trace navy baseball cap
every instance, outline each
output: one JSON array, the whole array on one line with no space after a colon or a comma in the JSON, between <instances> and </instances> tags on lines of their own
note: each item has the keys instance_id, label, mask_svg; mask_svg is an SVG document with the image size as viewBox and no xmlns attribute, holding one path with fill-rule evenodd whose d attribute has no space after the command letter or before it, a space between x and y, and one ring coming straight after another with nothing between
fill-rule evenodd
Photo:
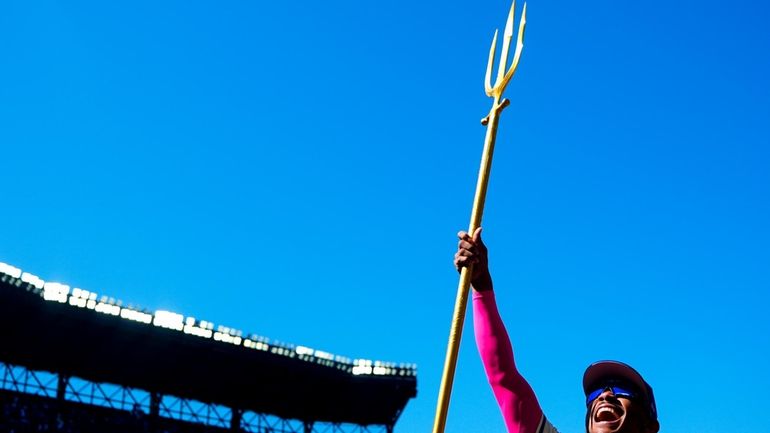
<instances>
[{"instance_id":1,"label":"navy baseball cap","mask_svg":"<svg viewBox=\"0 0 770 433\"><path fill-rule=\"evenodd\" d=\"M590 365L586 370L583 377L583 389L586 396L595 390L606 380L619 379L628 381L635 386L645 400L645 404L649 405L648 409L651 419L657 421L657 411L653 391L651 387L635 369L624 363L616 361L606 360L596 362Z\"/></svg>"}]
</instances>

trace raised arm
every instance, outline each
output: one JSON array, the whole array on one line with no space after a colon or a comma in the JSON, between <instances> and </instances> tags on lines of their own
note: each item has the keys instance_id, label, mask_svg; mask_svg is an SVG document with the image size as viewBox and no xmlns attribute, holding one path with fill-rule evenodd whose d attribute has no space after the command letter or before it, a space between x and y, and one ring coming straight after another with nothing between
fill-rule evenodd
<instances>
[{"instance_id":1,"label":"raised arm","mask_svg":"<svg viewBox=\"0 0 770 433\"><path fill-rule=\"evenodd\" d=\"M458 233L459 241L458 250L455 256L455 265L458 269L469 264L473 265L472 285L473 289L473 317L476 342L488 379L501 411L509 433L537 433L552 428L545 420L533 390L516 368L512 346L506 330L497 309L487 257L487 249L481 239L481 228L471 236L464 232Z\"/></svg>"}]
</instances>

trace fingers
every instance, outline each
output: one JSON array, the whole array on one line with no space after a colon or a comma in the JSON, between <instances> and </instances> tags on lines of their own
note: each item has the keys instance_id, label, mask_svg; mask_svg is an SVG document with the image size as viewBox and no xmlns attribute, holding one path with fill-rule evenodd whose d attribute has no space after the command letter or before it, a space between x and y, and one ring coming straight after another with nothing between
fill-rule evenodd
<instances>
[{"instance_id":1,"label":"fingers","mask_svg":"<svg viewBox=\"0 0 770 433\"><path fill-rule=\"evenodd\" d=\"M479 263L481 252L479 248L480 238L481 229L477 228L474 232L473 237L464 231L460 231L457 235L459 239L458 244L458 249L455 255L454 260L455 267L459 270L463 267Z\"/></svg>"},{"instance_id":2,"label":"fingers","mask_svg":"<svg viewBox=\"0 0 770 433\"><path fill-rule=\"evenodd\" d=\"M478 264L479 260L478 256L472 254L468 251L459 250L455 255L454 260L455 267L459 272L462 267L466 267L468 266Z\"/></svg>"},{"instance_id":3,"label":"fingers","mask_svg":"<svg viewBox=\"0 0 770 433\"><path fill-rule=\"evenodd\" d=\"M475 250L477 245L470 240L460 240L458 243L458 249L471 249Z\"/></svg>"},{"instance_id":4,"label":"fingers","mask_svg":"<svg viewBox=\"0 0 770 433\"><path fill-rule=\"evenodd\" d=\"M481 238L482 228L479 227L474 230L472 235L464 231L458 232L458 248L454 256L454 264L458 272L467 267L472 267L471 283L476 291L492 290L492 285L488 267L488 251Z\"/></svg>"},{"instance_id":5,"label":"fingers","mask_svg":"<svg viewBox=\"0 0 770 433\"><path fill-rule=\"evenodd\" d=\"M464 248L467 249L475 248L477 246L481 248L481 249L485 249L485 247L481 237L482 227L479 227L474 230L473 236L470 236L467 232L463 231L458 232L457 236L460 240L458 243L458 247L462 249Z\"/></svg>"},{"instance_id":6,"label":"fingers","mask_svg":"<svg viewBox=\"0 0 770 433\"><path fill-rule=\"evenodd\" d=\"M457 233L457 237L462 240L471 240L475 242L481 241L481 235L483 228L479 227L474 230L474 232L472 236L467 233L469 232L464 231L460 231Z\"/></svg>"},{"instance_id":7,"label":"fingers","mask_svg":"<svg viewBox=\"0 0 770 433\"><path fill-rule=\"evenodd\" d=\"M469 249L461 248L455 253L456 257L469 257L474 258L478 256L478 253L473 249Z\"/></svg>"}]
</instances>

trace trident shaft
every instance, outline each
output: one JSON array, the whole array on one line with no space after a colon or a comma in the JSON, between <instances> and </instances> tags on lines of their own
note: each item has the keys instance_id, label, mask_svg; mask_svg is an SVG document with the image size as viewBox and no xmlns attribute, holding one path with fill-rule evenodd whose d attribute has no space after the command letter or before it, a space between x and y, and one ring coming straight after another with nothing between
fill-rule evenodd
<instances>
[{"instance_id":1,"label":"trident shaft","mask_svg":"<svg viewBox=\"0 0 770 433\"><path fill-rule=\"evenodd\" d=\"M485 78L485 90L487 95L493 98L493 105L488 115L482 120L482 124L487 126L484 146L468 232L472 234L481 224L499 119L502 110L509 105L510 101L502 98L502 94L517 68L523 47L523 39L526 22L526 2L524 6L519 24L516 48L511 65L506 69L509 48L513 35L513 25L515 4L514 0L509 13L504 33L504 38L495 85L491 84L492 70L495 58L498 32L495 31L490 51ZM472 265L461 270L448 344L433 429L433 433L444 433L447 414L462 333L472 272Z\"/></svg>"}]
</instances>

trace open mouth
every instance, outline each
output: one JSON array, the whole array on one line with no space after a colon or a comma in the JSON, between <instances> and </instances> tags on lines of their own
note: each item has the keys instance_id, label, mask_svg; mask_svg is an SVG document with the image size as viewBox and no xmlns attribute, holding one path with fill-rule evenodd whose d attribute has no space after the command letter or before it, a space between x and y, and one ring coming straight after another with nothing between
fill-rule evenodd
<instances>
[{"instance_id":1,"label":"open mouth","mask_svg":"<svg viewBox=\"0 0 770 433\"><path fill-rule=\"evenodd\" d=\"M594 415L594 422L599 423L614 423L620 420L624 413L623 408L615 405L606 404L600 406L595 410Z\"/></svg>"}]
</instances>

